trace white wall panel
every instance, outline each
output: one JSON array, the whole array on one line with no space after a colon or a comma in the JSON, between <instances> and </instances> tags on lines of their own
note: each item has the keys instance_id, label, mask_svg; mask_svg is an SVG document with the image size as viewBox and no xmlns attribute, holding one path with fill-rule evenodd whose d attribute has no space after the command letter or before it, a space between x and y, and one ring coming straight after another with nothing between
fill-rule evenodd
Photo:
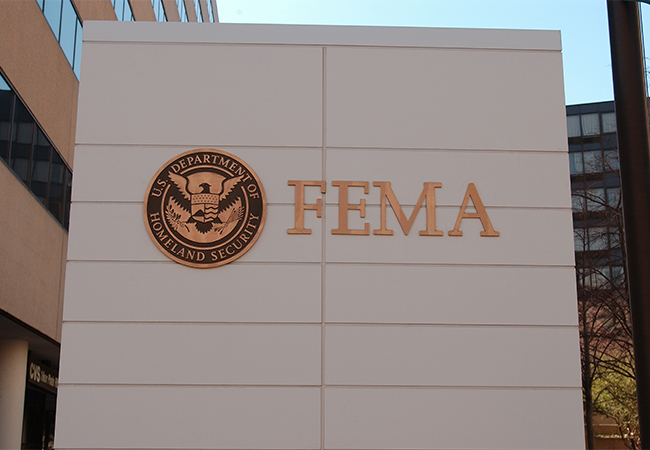
<instances>
[{"instance_id":1,"label":"white wall panel","mask_svg":"<svg viewBox=\"0 0 650 450\"><path fill-rule=\"evenodd\" d=\"M75 150L75 180L73 188L73 201L142 202L148 185L156 172L170 159L195 147L119 146L96 146L78 145ZM322 176L322 149L231 148L212 143L205 146L211 148L217 148L233 154L244 160L259 175L269 203L294 203L294 188L286 184L289 179L309 179L320 180Z\"/></svg>"},{"instance_id":2,"label":"white wall panel","mask_svg":"<svg viewBox=\"0 0 650 450\"><path fill-rule=\"evenodd\" d=\"M169 44L163 47L155 44L145 43L119 46L97 42L84 44L84 72L80 87L76 144L172 144L198 146L217 141L223 145L272 146L321 146L321 95L322 53L321 48L268 46L195 45Z\"/></svg>"},{"instance_id":3,"label":"white wall panel","mask_svg":"<svg viewBox=\"0 0 650 450\"><path fill-rule=\"evenodd\" d=\"M423 206L408 236L405 236L392 210L387 206L387 228L395 231L393 236L374 235L372 230L380 228L380 206L367 206L366 219L361 219L359 210L348 212L350 229L363 229L364 223L370 223L370 236L331 235L331 230L338 228L339 207L333 205L326 208L327 237L326 242L326 257L328 262L409 263L487 264L548 265L565 265L570 266L574 265L573 238L571 231L572 214L570 209L524 209L492 208L487 211L494 229L500 233L500 237L481 237L480 232L484 230L479 219L463 219L460 229L464 236L447 236L453 228L461 207L436 207L437 230L444 231L444 236L419 236L419 230L426 229L426 214ZM404 208L405 214L410 217L412 208ZM361 188L351 188L361 192Z\"/></svg>"},{"instance_id":4,"label":"white wall panel","mask_svg":"<svg viewBox=\"0 0 650 450\"><path fill-rule=\"evenodd\" d=\"M510 390L496 389L373 389L327 388L325 395L325 449L518 449L584 449L584 436L582 417L581 389L539 389L535 390L517 389Z\"/></svg>"},{"instance_id":5,"label":"white wall panel","mask_svg":"<svg viewBox=\"0 0 650 450\"><path fill-rule=\"evenodd\" d=\"M64 417L69 426L57 427L56 447L82 449L105 448L250 449L312 449L320 447L320 390L316 388L296 388L168 387L140 386L136 387L92 386L59 386L57 417Z\"/></svg>"},{"instance_id":6,"label":"white wall panel","mask_svg":"<svg viewBox=\"0 0 650 450\"><path fill-rule=\"evenodd\" d=\"M145 228L142 203L89 203L73 202L71 206L70 221L70 235L68 243L68 261L75 260L125 260L148 261L168 261L169 259L156 248Z\"/></svg>"},{"instance_id":7,"label":"white wall panel","mask_svg":"<svg viewBox=\"0 0 650 450\"><path fill-rule=\"evenodd\" d=\"M436 47L462 49L473 48L517 50L561 50L560 32L541 30L425 28L413 27L324 26L259 24L248 24L243 27L238 24L221 23L217 26L204 26L188 23L167 23L163 28L152 22L139 22L137 28L121 22L100 22L84 31L84 42L92 41L120 43L127 42L145 42L174 43L183 42L196 44L205 43L260 44L339 45L406 47Z\"/></svg>"},{"instance_id":8,"label":"white wall panel","mask_svg":"<svg viewBox=\"0 0 650 450\"><path fill-rule=\"evenodd\" d=\"M62 343L65 347L61 355L63 369L60 374L60 383L156 384L320 385L321 373L321 325L298 325L162 324L68 323L63 325Z\"/></svg>"},{"instance_id":9,"label":"white wall panel","mask_svg":"<svg viewBox=\"0 0 650 450\"><path fill-rule=\"evenodd\" d=\"M63 321L111 321L224 322L321 322L321 268L319 264L231 264L216 269L198 270L170 262L152 263L96 262L92 263L71 261L67 266L66 298L63 315ZM233 280L252 280L247 283L233 282Z\"/></svg>"},{"instance_id":10,"label":"white wall panel","mask_svg":"<svg viewBox=\"0 0 650 450\"><path fill-rule=\"evenodd\" d=\"M461 205L469 183L474 183L485 206L546 207L570 207L569 163L566 153L552 152L515 152L392 150L328 149L326 155L327 165L326 170L328 185L328 203L336 200L339 191L330 183L335 180L354 180L370 182L370 193L363 196L368 204L380 204L380 189L371 185L376 181L389 181L396 196L402 205L415 205L422 190L424 182L441 182L443 187L435 189L436 205ZM362 190L355 190L355 200Z\"/></svg>"},{"instance_id":11,"label":"white wall panel","mask_svg":"<svg viewBox=\"0 0 650 450\"><path fill-rule=\"evenodd\" d=\"M566 134L559 33L534 31L401 29L259 25L90 23L85 25L61 363L61 383L58 394L56 448L66 449L230 449L563 449L584 447ZM145 189L156 171L169 159L185 151L204 147L221 149L239 156L261 177L269 205L264 229L254 246L233 264L199 271L170 261L156 248L145 230L142 207ZM348 212L349 228L380 229L380 196L372 181L389 181L408 217L426 182L441 182L436 192L438 237L419 236L427 218L423 207L406 237L389 205L386 224L394 236L332 235L338 224L338 189L331 184L334 180L370 182L370 194L351 187L349 204L367 200L367 218ZM463 219L463 237L450 237L468 184L474 182L499 237L480 237L481 225L477 219ZM323 217L308 209L304 226L313 230L312 235L287 235L295 222L295 190L287 180L321 180L326 177L327 193L312 186L305 191L306 205L323 197Z\"/></svg>"},{"instance_id":12,"label":"white wall panel","mask_svg":"<svg viewBox=\"0 0 650 450\"><path fill-rule=\"evenodd\" d=\"M157 249L145 229L142 207L142 203L92 203L78 202L72 204L70 224L70 234L68 252L68 260L86 260L99 261L103 260L126 261L170 261L165 255ZM261 239L238 261L270 261L319 262L321 258L321 220L308 218L305 223L314 230L311 235L290 236L285 232L294 225L294 205L272 205L267 208L267 217L261 236L274 236L275 238Z\"/></svg>"},{"instance_id":13,"label":"white wall panel","mask_svg":"<svg viewBox=\"0 0 650 450\"><path fill-rule=\"evenodd\" d=\"M327 385L336 384L341 385L470 386L581 387L577 328L521 327L420 326L328 325L325 332L325 381Z\"/></svg>"},{"instance_id":14,"label":"white wall panel","mask_svg":"<svg viewBox=\"0 0 650 450\"><path fill-rule=\"evenodd\" d=\"M327 51L326 76L327 146L336 147L544 150L566 151L567 143L564 135L566 128L562 78L554 75L563 71L560 52L528 52L471 50L370 48L330 47Z\"/></svg>"},{"instance_id":15,"label":"white wall panel","mask_svg":"<svg viewBox=\"0 0 650 450\"><path fill-rule=\"evenodd\" d=\"M329 264L326 269L325 282L325 317L327 322L378 323L481 324L563 325L577 326L575 295L575 270L571 267L542 267L453 266Z\"/></svg>"},{"instance_id":16,"label":"white wall panel","mask_svg":"<svg viewBox=\"0 0 650 450\"><path fill-rule=\"evenodd\" d=\"M293 205L270 205L267 209L268 214L262 235L266 232L267 239L260 238L246 254L239 259L243 262L320 262L322 253L322 231L323 221L314 216L305 218L305 226L313 230L311 235L287 235L287 229L294 228L294 221L295 213Z\"/></svg>"}]
</instances>

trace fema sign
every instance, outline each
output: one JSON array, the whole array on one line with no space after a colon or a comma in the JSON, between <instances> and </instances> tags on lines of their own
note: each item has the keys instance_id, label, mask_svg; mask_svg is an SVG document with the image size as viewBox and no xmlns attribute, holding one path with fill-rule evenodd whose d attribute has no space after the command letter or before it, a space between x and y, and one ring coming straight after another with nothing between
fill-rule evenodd
<instances>
[{"instance_id":1,"label":"fema sign","mask_svg":"<svg viewBox=\"0 0 650 450\"><path fill-rule=\"evenodd\" d=\"M570 449L584 447L570 187L559 32L537 31L89 22L85 23L58 395L55 447L69 449Z\"/></svg>"}]
</instances>

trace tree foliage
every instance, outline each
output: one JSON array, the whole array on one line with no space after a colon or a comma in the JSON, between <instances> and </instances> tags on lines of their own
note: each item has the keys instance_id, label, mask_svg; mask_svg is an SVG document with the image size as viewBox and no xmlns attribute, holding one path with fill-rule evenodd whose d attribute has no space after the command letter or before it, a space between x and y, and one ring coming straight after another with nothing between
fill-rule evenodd
<instances>
[{"instance_id":1,"label":"tree foliage","mask_svg":"<svg viewBox=\"0 0 650 450\"><path fill-rule=\"evenodd\" d=\"M626 368L620 371L610 370L603 371L594 381L592 388L595 393L594 412L612 418L617 424L620 436L630 449L640 449L638 416L635 380L626 374ZM624 365L629 366L631 362L623 361ZM616 365L620 361L612 361L611 364Z\"/></svg>"}]
</instances>

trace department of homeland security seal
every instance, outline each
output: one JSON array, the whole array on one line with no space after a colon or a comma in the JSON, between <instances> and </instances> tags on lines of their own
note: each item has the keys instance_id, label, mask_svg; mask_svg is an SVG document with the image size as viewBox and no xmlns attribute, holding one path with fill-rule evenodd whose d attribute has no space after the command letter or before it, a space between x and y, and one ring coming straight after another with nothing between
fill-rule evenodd
<instances>
[{"instance_id":1,"label":"department of homeland security seal","mask_svg":"<svg viewBox=\"0 0 650 450\"><path fill-rule=\"evenodd\" d=\"M144 217L148 233L155 244L166 256L181 264L198 268L216 267L230 263L248 251L259 237L265 221L266 201L262 185L256 174L244 161L224 151L212 149L196 149L177 156L162 166L151 181L147 189L144 204Z\"/></svg>"}]
</instances>

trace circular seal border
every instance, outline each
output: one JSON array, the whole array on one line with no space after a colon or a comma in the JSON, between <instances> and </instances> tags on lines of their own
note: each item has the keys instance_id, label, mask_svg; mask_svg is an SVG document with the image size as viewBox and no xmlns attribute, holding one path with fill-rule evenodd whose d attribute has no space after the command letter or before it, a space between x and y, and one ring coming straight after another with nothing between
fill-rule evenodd
<instances>
[{"instance_id":1,"label":"circular seal border","mask_svg":"<svg viewBox=\"0 0 650 450\"><path fill-rule=\"evenodd\" d=\"M156 172L149 183L145 192L143 207L143 217L145 227L149 236L158 249L167 257L175 262L185 266L204 269L218 267L228 264L236 260L245 254L256 242L263 230L265 222L267 209L267 205L265 193L263 186L259 177L256 173L247 163L237 156L222 150L211 148L199 148L184 152L173 157L163 164ZM208 263L197 263L185 260L167 251L156 238L150 224L148 214L149 200L153 186L163 172L167 170L176 162L186 157L196 153L207 153L214 154L230 158L245 168L253 178L260 192L262 212L257 231L251 238L243 249L228 258ZM212 249L207 249L204 251L215 251ZM225 245L232 241L232 239L224 244ZM248 217L243 220L247 221Z\"/></svg>"}]
</instances>

